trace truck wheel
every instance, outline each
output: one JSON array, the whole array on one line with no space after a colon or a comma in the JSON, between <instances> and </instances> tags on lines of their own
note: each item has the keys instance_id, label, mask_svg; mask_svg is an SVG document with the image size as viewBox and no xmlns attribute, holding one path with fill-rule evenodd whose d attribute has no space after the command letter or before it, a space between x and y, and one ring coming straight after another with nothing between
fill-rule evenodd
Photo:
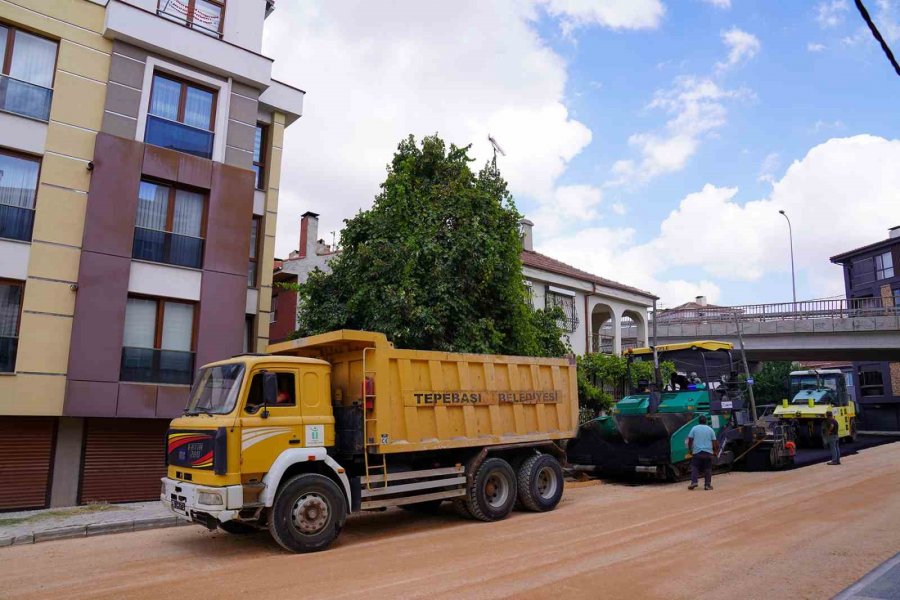
<instances>
[{"instance_id":1,"label":"truck wheel","mask_svg":"<svg viewBox=\"0 0 900 600\"><path fill-rule=\"evenodd\" d=\"M819 449L828 449L828 444L825 432L824 423L818 420L813 426L813 430L811 440L812 447Z\"/></svg>"},{"instance_id":2,"label":"truck wheel","mask_svg":"<svg viewBox=\"0 0 900 600\"><path fill-rule=\"evenodd\" d=\"M346 504L340 488L329 478L319 474L309 473L295 476L282 485L277 494L272 508L269 512L269 531L277 543L290 552L311 552L325 549L338 535L346 514Z\"/></svg>"},{"instance_id":3,"label":"truck wheel","mask_svg":"<svg viewBox=\"0 0 900 600\"><path fill-rule=\"evenodd\" d=\"M528 458L521 466L518 472L518 498L522 505L531 511L542 512L554 509L558 504L563 494L564 482L562 469L558 462L553 456L546 454L540 454Z\"/></svg>"},{"instance_id":4,"label":"truck wheel","mask_svg":"<svg viewBox=\"0 0 900 600\"><path fill-rule=\"evenodd\" d=\"M219 522L219 528L228 533L235 535L245 535L255 533L260 531L260 529L247 523L230 520L232 521Z\"/></svg>"},{"instance_id":5,"label":"truck wheel","mask_svg":"<svg viewBox=\"0 0 900 600\"><path fill-rule=\"evenodd\" d=\"M467 519L473 519L472 515L468 508L466 498L453 498L452 503L454 508L459 515L460 516Z\"/></svg>"},{"instance_id":6,"label":"truck wheel","mask_svg":"<svg viewBox=\"0 0 900 600\"><path fill-rule=\"evenodd\" d=\"M475 519L486 521L494 521L501 520L509 515L513 508L517 497L517 486L515 474L511 466L504 460L500 458L488 458L479 467L470 486L466 504L469 511Z\"/></svg>"}]
</instances>

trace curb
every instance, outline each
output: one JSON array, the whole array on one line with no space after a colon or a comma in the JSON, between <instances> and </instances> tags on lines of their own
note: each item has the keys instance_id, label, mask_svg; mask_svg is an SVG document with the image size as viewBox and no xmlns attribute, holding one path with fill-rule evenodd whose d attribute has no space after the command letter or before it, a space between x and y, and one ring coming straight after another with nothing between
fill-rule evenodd
<instances>
[{"instance_id":1,"label":"curb","mask_svg":"<svg viewBox=\"0 0 900 600\"><path fill-rule=\"evenodd\" d=\"M136 519L125 521L115 521L62 527L13 536L0 537L0 548L33 544L48 541L88 537L117 533L121 533L188 525L190 521L173 516Z\"/></svg>"}]
</instances>

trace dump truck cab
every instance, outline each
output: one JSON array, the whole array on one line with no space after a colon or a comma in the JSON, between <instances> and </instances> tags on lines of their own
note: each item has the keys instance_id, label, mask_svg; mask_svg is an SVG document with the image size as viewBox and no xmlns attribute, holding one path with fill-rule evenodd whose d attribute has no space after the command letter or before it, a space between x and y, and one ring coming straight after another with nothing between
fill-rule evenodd
<instances>
[{"instance_id":1,"label":"dump truck cab","mask_svg":"<svg viewBox=\"0 0 900 600\"><path fill-rule=\"evenodd\" d=\"M168 503L173 511L210 526L252 518L267 501L266 483L283 475L284 469L298 459L320 462L344 488L349 499L349 482L343 471L327 454L326 448L334 445L335 430L330 395L331 365L325 361L300 357L244 355L205 366L198 372L183 416L172 421L167 438L167 475L163 483L163 501Z\"/></svg>"},{"instance_id":2,"label":"dump truck cab","mask_svg":"<svg viewBox=\"0 0 900 600\"><path fill-rule=\"evenodd\" d=\"M839 426L838 433L840 438L855 439L857 434L856 403L849 398L845 373L836 369L810 369L790 372L789 384L791 400L785 399L774 411L774 416L789 426L794 432L794 437L801 446L817 448L826 446L824 424L827 412L831 411Z\"/></svg>"}]
</instances>

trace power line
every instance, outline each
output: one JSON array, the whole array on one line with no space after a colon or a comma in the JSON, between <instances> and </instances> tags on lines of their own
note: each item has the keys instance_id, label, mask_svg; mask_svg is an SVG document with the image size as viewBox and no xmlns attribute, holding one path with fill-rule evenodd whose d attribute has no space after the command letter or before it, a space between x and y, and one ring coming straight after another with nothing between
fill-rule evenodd
<instances>
[{"instance_id":1,"label":"power line","mask_svg":"<svg viewBox=\"0 0 900 600\"><path fill-rule=\"evenodd\" d=\"M868 26L876 40L879 42L883 51L892 65L898 76L900 76L900 67L891 50L873 22L869 14L861 0L855 0L855 4L862 17Z\"/></svg>"}]
</instances>

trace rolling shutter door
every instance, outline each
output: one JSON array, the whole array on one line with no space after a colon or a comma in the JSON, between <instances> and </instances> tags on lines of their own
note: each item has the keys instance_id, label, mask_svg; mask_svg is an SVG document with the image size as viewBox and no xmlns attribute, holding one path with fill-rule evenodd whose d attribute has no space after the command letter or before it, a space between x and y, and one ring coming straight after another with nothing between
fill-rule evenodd
<instances>
[{"instance_id":1,"label":"rolling shutter door","mask_svg":"<svg viewBox=\"0 0 900 600\"><path fill-rule=\"evenodd\" d=\"M0 419L0 490L0 510L44 508L48 503L55 425L55 419L49 418L5 417Z\"/></svg>"},{"instance_id":2,"label":"rolling shutter door","mask_svg":"<svg viewBox=\"0 0 900 600\"><path fill-rule=\"evenodd\" d=\"M88 419L87 423L79 500L81 504L98 501L114 503L158 500L160 492L160 478L165 476L165 435L169 421L150 419Z\"/></svg>"}]
</instances>

